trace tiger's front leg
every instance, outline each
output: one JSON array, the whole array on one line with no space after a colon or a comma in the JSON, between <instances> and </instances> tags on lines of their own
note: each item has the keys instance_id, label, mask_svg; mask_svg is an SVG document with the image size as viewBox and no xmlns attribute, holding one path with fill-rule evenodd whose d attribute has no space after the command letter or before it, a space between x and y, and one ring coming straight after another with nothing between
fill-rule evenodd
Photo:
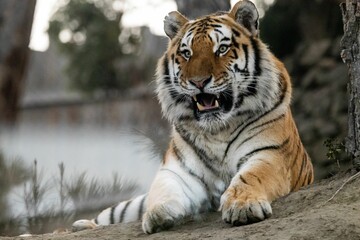
<instances>
[{"instance_id":1,"label":"tiger's front leg","mask_svg":"<svg viewBox=\"0 0 360 240\"><path fill-rule=\"evenodd\" d=\"M271 216L272 214L272 209L270 204L273 200L290 192L290 182L287 176L289 176L286 172L284 165L276 161L269 161L257 158L249 160L239 171L233 178L230 185L221 197L221 204L222 218L226 223L230 223L235 226L247 224L261 221Z\"/></svg>"},{"instance_id":2,"label":"tiger's front leg","mask_svg":"<svg viewBox=\"0 0 360 240\"><path fill-rule=\"evenodd\" d=\"M170 228L174 225L179 224L186 216L190 216L198 213L207 197L205 189L190 173L183 169L177 158L172 154L167 154L165 162L157 174L149 192L147 204L147 210L143 216L142 223L143 231L149 234Z\"/></svg>"}]
</instances>

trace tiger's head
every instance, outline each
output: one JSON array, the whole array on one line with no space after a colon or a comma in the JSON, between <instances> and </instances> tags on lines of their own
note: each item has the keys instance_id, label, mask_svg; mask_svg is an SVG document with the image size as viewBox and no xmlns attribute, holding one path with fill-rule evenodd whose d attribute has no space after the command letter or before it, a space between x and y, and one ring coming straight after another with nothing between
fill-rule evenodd
<instances>
[{"instance_id":1,"label":"tiger's head","mask_svg":"<svg viewBox=\"0 0 360 240\"><path fill-rule=\"evenodd\" d=\"M258 38L258 25L259 14L254 4L247 0L239 1L229 12L221 12L199 18L195 20L189 20L177 11L170 12L164 21L164 29L170 41L167 51L159 61L157 71L157 91L163 114L174 124L190 124L206 130L218 131L235 123L239 118L260 112L264 112L274 104L282 94L284 81L278 76L282 65L269 51L265 45ZM285 88L285 92L290 90Z\"/></svg>"}]
</instances>

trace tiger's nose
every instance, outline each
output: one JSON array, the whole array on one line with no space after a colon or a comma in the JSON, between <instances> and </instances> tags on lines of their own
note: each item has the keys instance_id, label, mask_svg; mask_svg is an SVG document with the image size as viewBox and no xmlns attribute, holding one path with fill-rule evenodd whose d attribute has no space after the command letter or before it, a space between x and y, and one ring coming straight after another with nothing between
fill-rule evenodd
<instances>
[{"instance_id":1,"label":"tiger's nose","mask_svg":"<svg viewBox=\"0 0 360 240\"><path fill-rule=\"evenodd\" d=\"M193 78L189 80L190 84L198 88L198 89L202 89L208 84L209 84L212 78L212 76L204 78Z\"/></svg>"}]
</instances>

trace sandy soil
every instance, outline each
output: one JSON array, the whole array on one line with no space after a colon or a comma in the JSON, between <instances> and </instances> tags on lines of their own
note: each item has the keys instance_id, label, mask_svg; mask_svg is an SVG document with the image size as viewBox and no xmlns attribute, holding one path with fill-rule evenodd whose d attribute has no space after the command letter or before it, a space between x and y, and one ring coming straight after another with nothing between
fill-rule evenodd
<instances>
[{"instance_id":1,"label":"sandy soil","mask_svg":"<svg viewBox=\"0 0 360 240\"><path fill-rule=\"evenodd\" d=\"M56 240L71 239L148 239L187 239L222 239L252 239L256 240L269 239L279 240L286 239L296 240L305 239L318 239L355 240L360 239L360 176L355 178L347 183L338 193L333 199L334 193L356 172L348 171L349 172L340 174L330 179L323 180L311 186L277 200L272 204L274 215L269 219L262 222L250 225L238 227L232 227L222 222L220 213L213 213L203 216L203 220L188 222L181 226L176 227L168 231L150 235L142 234L140 222L123 225L116 225L105 227L75 233L55 234L48 234L24 238L17 237L14 239L38 240L52 239ZM15 238L0 238L1 239L13 239Z\"/></svg>"}]
</instances>

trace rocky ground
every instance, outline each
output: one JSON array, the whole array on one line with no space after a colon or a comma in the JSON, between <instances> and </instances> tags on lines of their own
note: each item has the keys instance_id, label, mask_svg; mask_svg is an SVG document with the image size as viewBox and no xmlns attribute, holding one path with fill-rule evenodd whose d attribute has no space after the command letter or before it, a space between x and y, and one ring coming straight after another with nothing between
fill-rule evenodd
<instances>
[{"instance_id":1,"label":"rocky ground","mask_svg":"<svg viewBox=\"0 0 360 240\"><path fill-rule=\"evenodd\" d=\"M306 239L334 239L339 240L360 239L360 174L353 171L348 171L331 178L318 182L311 186L277 200L272 204L274 215L269 219L262 222L250 225L238 227L232 227L222 222L220 213L214 213L203 216L203 220L189 222L167 231L151 235L147 235L141 232L141 222L123 225L116 225L73 233L55 234L48 234L23 238L19 236L15 239L38 240L51 239L55 240L72 239L150 239L222 239L254 239L258 240L267 239L274 239L278 240L287 239L295 240ZM0 239L14 239L4 237Z\"/></svg>"}]
</instances>

